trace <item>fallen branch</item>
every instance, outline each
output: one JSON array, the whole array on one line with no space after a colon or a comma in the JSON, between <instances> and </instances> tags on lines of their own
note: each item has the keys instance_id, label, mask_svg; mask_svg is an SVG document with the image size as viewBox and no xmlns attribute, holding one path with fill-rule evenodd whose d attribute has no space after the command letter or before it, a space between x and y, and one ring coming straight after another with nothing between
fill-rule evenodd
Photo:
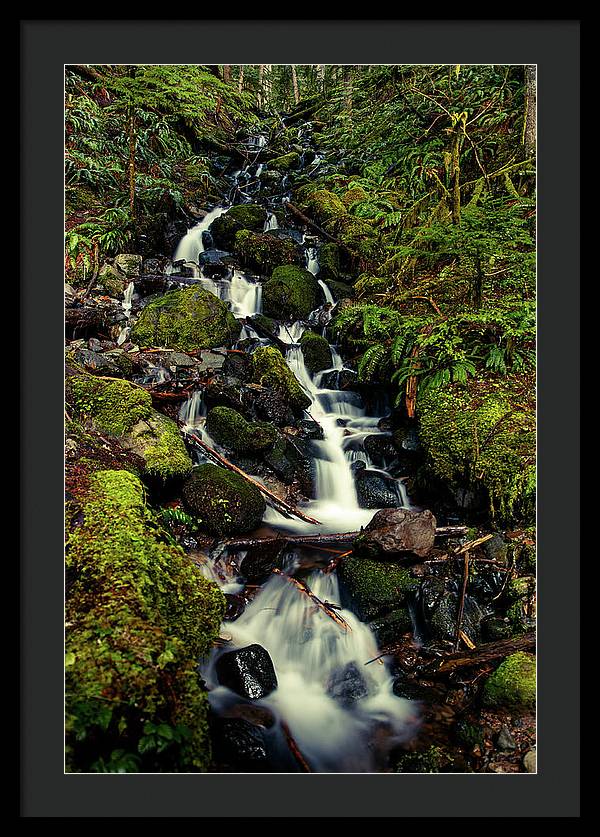
<instances>
[{"instance_id":1,"label":"fallen branch","mask_svg":"<svg viewBox=\"0 0 600 837\"><path fill-rule=\"evenodd\" d=\"M455 634L454 650L457 651L462 637L462 624L465 600L469 574L469 553L467 549L464 554L464 561L463 580L457 616L456 635Z\"/></svg>"},{"instance_id":2,"label":"fallen branch","mask_svg":"<svg viewBox=\"0 0 600 837\"><path fill-rule=\"evenodd\" d=\"M325 237L345 250L349 252L349 247L319 226L309 218L297 207L288 201L285 206L291 210L294 215L307 225L313 229L319 234Z\"/></svg>"},{"instance_id":3,"label":"fallen branch","mask_svg":"<svg viewBox=\"0 0 600 837\"><path fill-rule=\"evenodd\" d=\"M281 499L260 483L252 478L242 470L219 454L211 448L194 433L184 429L185 435L211 459L218 464L239 475L257 488L263 495L269 504L286 517L296 517L307 522L314 524L319 524L319 521L306 515ZM180 427L185 428L184 422L179 422Z\"/></svg>"},{"instance_id":4,"label":"fallen branch","mask_svg":"<svg viewBox=\"0 0 600 837\"><path fill-rule=\"evenodd\" d=\"M424 677L447 674L460 668L478 666L511 655L518 651L524 651L535 647L535 632L532 631L521 636L482 645L471 651L455 652L427 663L418 670L419 677Z\"/></svg>"},{"instance_id":5,"label":"fallen branch","mask_svg":"<svg viewBox=\"0 0 600 837\"><path fill-rule=\"evenodd\" d=\"M292 754L304 772L311 773L312 769L301 752L295 740L292 735L288 725L283 721L281 721L281 728L284 734L288 746Z\"/></svg>"},{"instance_id":6,"label":"fallen branch","mask_svg":"<svg viewBox=\"0 0 600 837\"><path fill-rule=\"evenodd\" d=\"M318 598L310 589L306 583L286 574L275 567L272 572L281 576L294 585L303 593L309 597L316 605L320 609L345 631L352 631L347 622L335 611L334 607Z\"/></svg>"}]
</instances>

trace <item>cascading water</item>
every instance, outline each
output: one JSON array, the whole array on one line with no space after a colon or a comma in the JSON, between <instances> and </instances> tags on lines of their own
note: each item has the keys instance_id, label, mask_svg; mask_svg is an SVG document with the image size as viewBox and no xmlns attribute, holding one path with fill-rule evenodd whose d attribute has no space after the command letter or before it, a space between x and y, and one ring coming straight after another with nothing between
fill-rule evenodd
<instances>
[{"instance_id":1,"label":"cascading water","mask_svg":"<svg viewBox=\"0 0 600 837\"><path fill-rule=\"evenodd\" d=\"M117 339L117 345L121 346L125 342L129 335L130 331L129 321L130 319L135 287L133 281L131 281L124 292L124 297L122 307L128 324L122 328Z\"/></svg>"},{"instance_id":2,"label":"cascading water","mask_svg":"<svg viewBox=\"0 0 600 837\"><path fill-rule=\"evenodd\" d=\"M370 628L342 606L336 573L314 571L306 578L306 584L319 599L336 609L347 629L314 606L314 602L283 575L272 575L236 620L224 623L223 630L229 640L225 648L215 650L202 666L211 704L219 715L240 702L240 696L218 682L215 671L216 659L225 652L257 643L270 653L278 680L277 689L257 703L268 708L280 722L264 732L274 770L296 770L280 724L285 724L314 772L368 772L385 769L386 753L413 733L417 718L414 704L392 694L392 679L382 660L364 665L378 656L377 642ZM361 443L366 434L378 431L379 416L368 416L358 393L320 386L327 373L343 370L343 360L332 345L332 367L313 378L308 372L299 343L306 326L300 322L279 327L279 339L287 345L286 362L311 400L310 415L323 429L323 439L314 441L315 498L303 507L320 525L291 520L268 508L263 522L292 532L352 532L369 522L375 510L360 508L351 466L354 456L349 440ZM234 269L226 279L212 280L198 274L202 285L230 305L238 319L261 311L261 286ZM187 428L200 432L205 443L215 446L203 427L206 413L200 389L181 407L180 419ZM231 562L213 562L205 557L202 570L228 594L243 590ZM225 210L221 207L185 236L175 256L189 260L196 249L203 251L202 232ZM286 573L291 576L299 566L298 552L287 556ZM309 250L307 263L312 273L319 272L317 250ZM321 283L326 300L333 303L329 290ZM270 216L265 227L275 229L275 223Z\"/></svg>"},{"instance_id":3,"label":"cascading water","mask_svg":"<svg viewBox=\"0 0 600 837\"><path fill-rule=\"evenodd\" d=\"M173 260L175 262L182 261L194 269L194 276L200 276L200 271L198 263L199 256L205 249L203 238L203 233L207 231L214 220L219 217L227 211L227 207L219 206L209 212L198 224L191 228L181 240L176 250Z\"/></svg>"}]
</instances>

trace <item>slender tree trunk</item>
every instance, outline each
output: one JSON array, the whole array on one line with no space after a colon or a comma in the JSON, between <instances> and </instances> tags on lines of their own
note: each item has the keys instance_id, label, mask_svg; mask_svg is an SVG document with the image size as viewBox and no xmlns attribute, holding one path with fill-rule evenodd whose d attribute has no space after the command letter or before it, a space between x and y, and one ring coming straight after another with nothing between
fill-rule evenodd
<instances>
[{"instance_id":1,"label":"slender tree trunk","mask_svg":"<svg viewBox=\"0 0 600 837\"><path fill-rule=\"evenodd\" d=\"M257 100L257 107L262 109L263 105L263 91L264 65L259 65L258 87Z\"/></svg>"},{"instance_id":2,"label":"slender tree trunk","mask_svg":"<svg viewBox=\"0 0 600 837\"><path fill-rule=\"evenodd\" d=\"M230 83L231 79L231 65L223 65L223 81L226 83Z\"/></svg>"},{"instance_id":3,"label":"slender tree trunk","mask_svg":"<svg viewBox=\"0 0 600 837\"><path fill-rule=\"evenodd\" d=\"M264 65L263 82L263 107L267 108L270 106L272 97L272 65Z\"/></svg>"},{"instance_id":4,"label":"slender tree trunk","mask_svg":"<svg viewBox=\"0 0 600 837\"><path fill-rule=\"evenodd\" d=\"M129 151L128 158L129 205L131 219L135 221L135 178L136 172L135 167L136 145L135 104L134 103L133 92L131 92L129 102L127 115L128 129L128 147ZM128 76L133 80L136 75L136 66L131 66L128 71Z\"/></svg>"},{"instance_id":5,"label":"slender tree trunk","mask_svg":"<svg viewBox=\"0 0 600 837\"><path fill-rule=\"evenodd\" d=\"M536 65L526 65L525 70L525 112L524 135L525 159L527 159L535 153L536 141Z\"/></svg>"},{"instance_id":6,"label":"slender tree trunk","mask_svg":"<svg viewBox=\"0 0 600 837\"><path fill-rule=\"evenodd\" d=\"M324 87L325 77L325 65L317 64L316 67L316 75L318 86L320 91L322 91Z\"/></svg>"},{"instance_id":7,"label":"slender tree trunk","mask_svg":"<svg viewBox=\"0 0 600 837\"><path fill-rule=\"evenodd\" d=\"M294 100L296 105L299 103L300 99L299 87L297 74L295 65L291 65L292 82L293 86Z\"/></svg>"},{"instance_id":8,"label":"slender tree trunk","mask_svg":"<svg viewBox=\"0 0 600 837\"><path fill-rule=\"evenodd\" d=\"M244 83L244 65L240 65L238 84L238 89L239 93L243 93Z\"/></svg>"},{"instance_id":9,"label":"slender tree trunk","mask_svg":"<svg viewBox=\"0 0 600 837\"><path fill-rule=\"evenodd\" d=\"M466 120L466 113L462 112L458 117L454 129L451 151L452 202L452 224L460 224L461 203L460 188L460 153Z\"/></svg>"},{"instance_id":10,"label":"slender tree trunk","mask_svg":"<svg viewBox=\"0 0 600 837\"><path fill-rule=\"evenodd\" d=\"M352 67L348 66L345 66L343 75L344 79L344 92L346 112L351 116L353 108L353 88Z\"/></svg>"}]
</instances>

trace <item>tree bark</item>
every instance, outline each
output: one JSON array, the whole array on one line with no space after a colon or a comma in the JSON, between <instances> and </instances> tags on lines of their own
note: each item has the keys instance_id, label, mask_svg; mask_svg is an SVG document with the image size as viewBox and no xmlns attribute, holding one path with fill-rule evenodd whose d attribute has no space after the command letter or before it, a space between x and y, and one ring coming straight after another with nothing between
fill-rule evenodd
<instances>
[{"instance_id":1,"label":"tree bark","mask_svg":"<svg viewBox=\"0 0 600 837\"><path fill-rule=\"evenodd\" d=\"M535 153L536 143L536 65L526 65L525 70L525 114L524 135L525 157L528 158Z\"/></svg>"},{"instance_id":2,"label":"tree bark","mask_svg":"<svg viewBox=\"0 0 600 837\"><path fill-rule=\"evenodd\" d=\"M240 65L238 84L238 92L241 93L243 92L244 84L244 65Z\"/></svg>"},{"instance_id":3,"label":"tree bark","mask_svg":"<svg viewBox=\"0 0 600 837\"><path fill-rule=\"evenodd\" d=\"M258 109L263 107L263 90L264 68L265 65L260 64L259 67L258 83L257 104Z\"/></svg>"},{"instance_id":4,"label":"tree bark","mask_svg":"<svg viewBox=\"0 0 600 837\"><path fill-rule=\"evenodd\" d=\"M298 79L295 65L293 63L291 66L292 84L293 86L294 100L296 106L299 103L300 99Z\"/></svg>"},{"instance_id":5,"label":"tree bark","mask_svg":"<svg viewBox=\"0 0 600 837\"><path fill-rule=\"evenodd\" d=\"M131 91L128 108L128 146L129 150L128 163L129 199L129 205L131 220L135 221L135 172L136 140L135 111L135 106L133 94ZM136 73L136 66L131 66L127 72L131 80L135 79Z\"/></svg>"},{"instance_id":6,"label":"tree bark","mask_svg":"<svg viewBox=\"0 0 600 837\"><path fill-rule=\"evenodd\" d=\"M228 84L231 80L231 65L223 65L223 81Z\"/></svg>"}]
</instances>

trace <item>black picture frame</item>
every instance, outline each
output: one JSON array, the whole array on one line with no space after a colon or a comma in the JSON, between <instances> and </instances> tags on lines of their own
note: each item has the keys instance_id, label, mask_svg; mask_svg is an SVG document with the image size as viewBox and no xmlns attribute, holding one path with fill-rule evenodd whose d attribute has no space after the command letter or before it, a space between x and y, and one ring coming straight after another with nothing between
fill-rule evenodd
<instances>
[{"instance_id":1,"label":"black picture frame","mask_svg":"<svg viewBox=\"0 0 600 837\"><path fill-rule=\"evenodd\" d=\"M434 817L579 816L579 656L578 652L579 510L579 21L258 20L238 21L20 20L21 52L21 473L21 817ZM538 243L538 418L538 587L538 774L363 775L66 775L63 771L63 139L63 66L69 63L202 63L513 63L538 65L539 238Z\"/></svg>"}]
</instances>

